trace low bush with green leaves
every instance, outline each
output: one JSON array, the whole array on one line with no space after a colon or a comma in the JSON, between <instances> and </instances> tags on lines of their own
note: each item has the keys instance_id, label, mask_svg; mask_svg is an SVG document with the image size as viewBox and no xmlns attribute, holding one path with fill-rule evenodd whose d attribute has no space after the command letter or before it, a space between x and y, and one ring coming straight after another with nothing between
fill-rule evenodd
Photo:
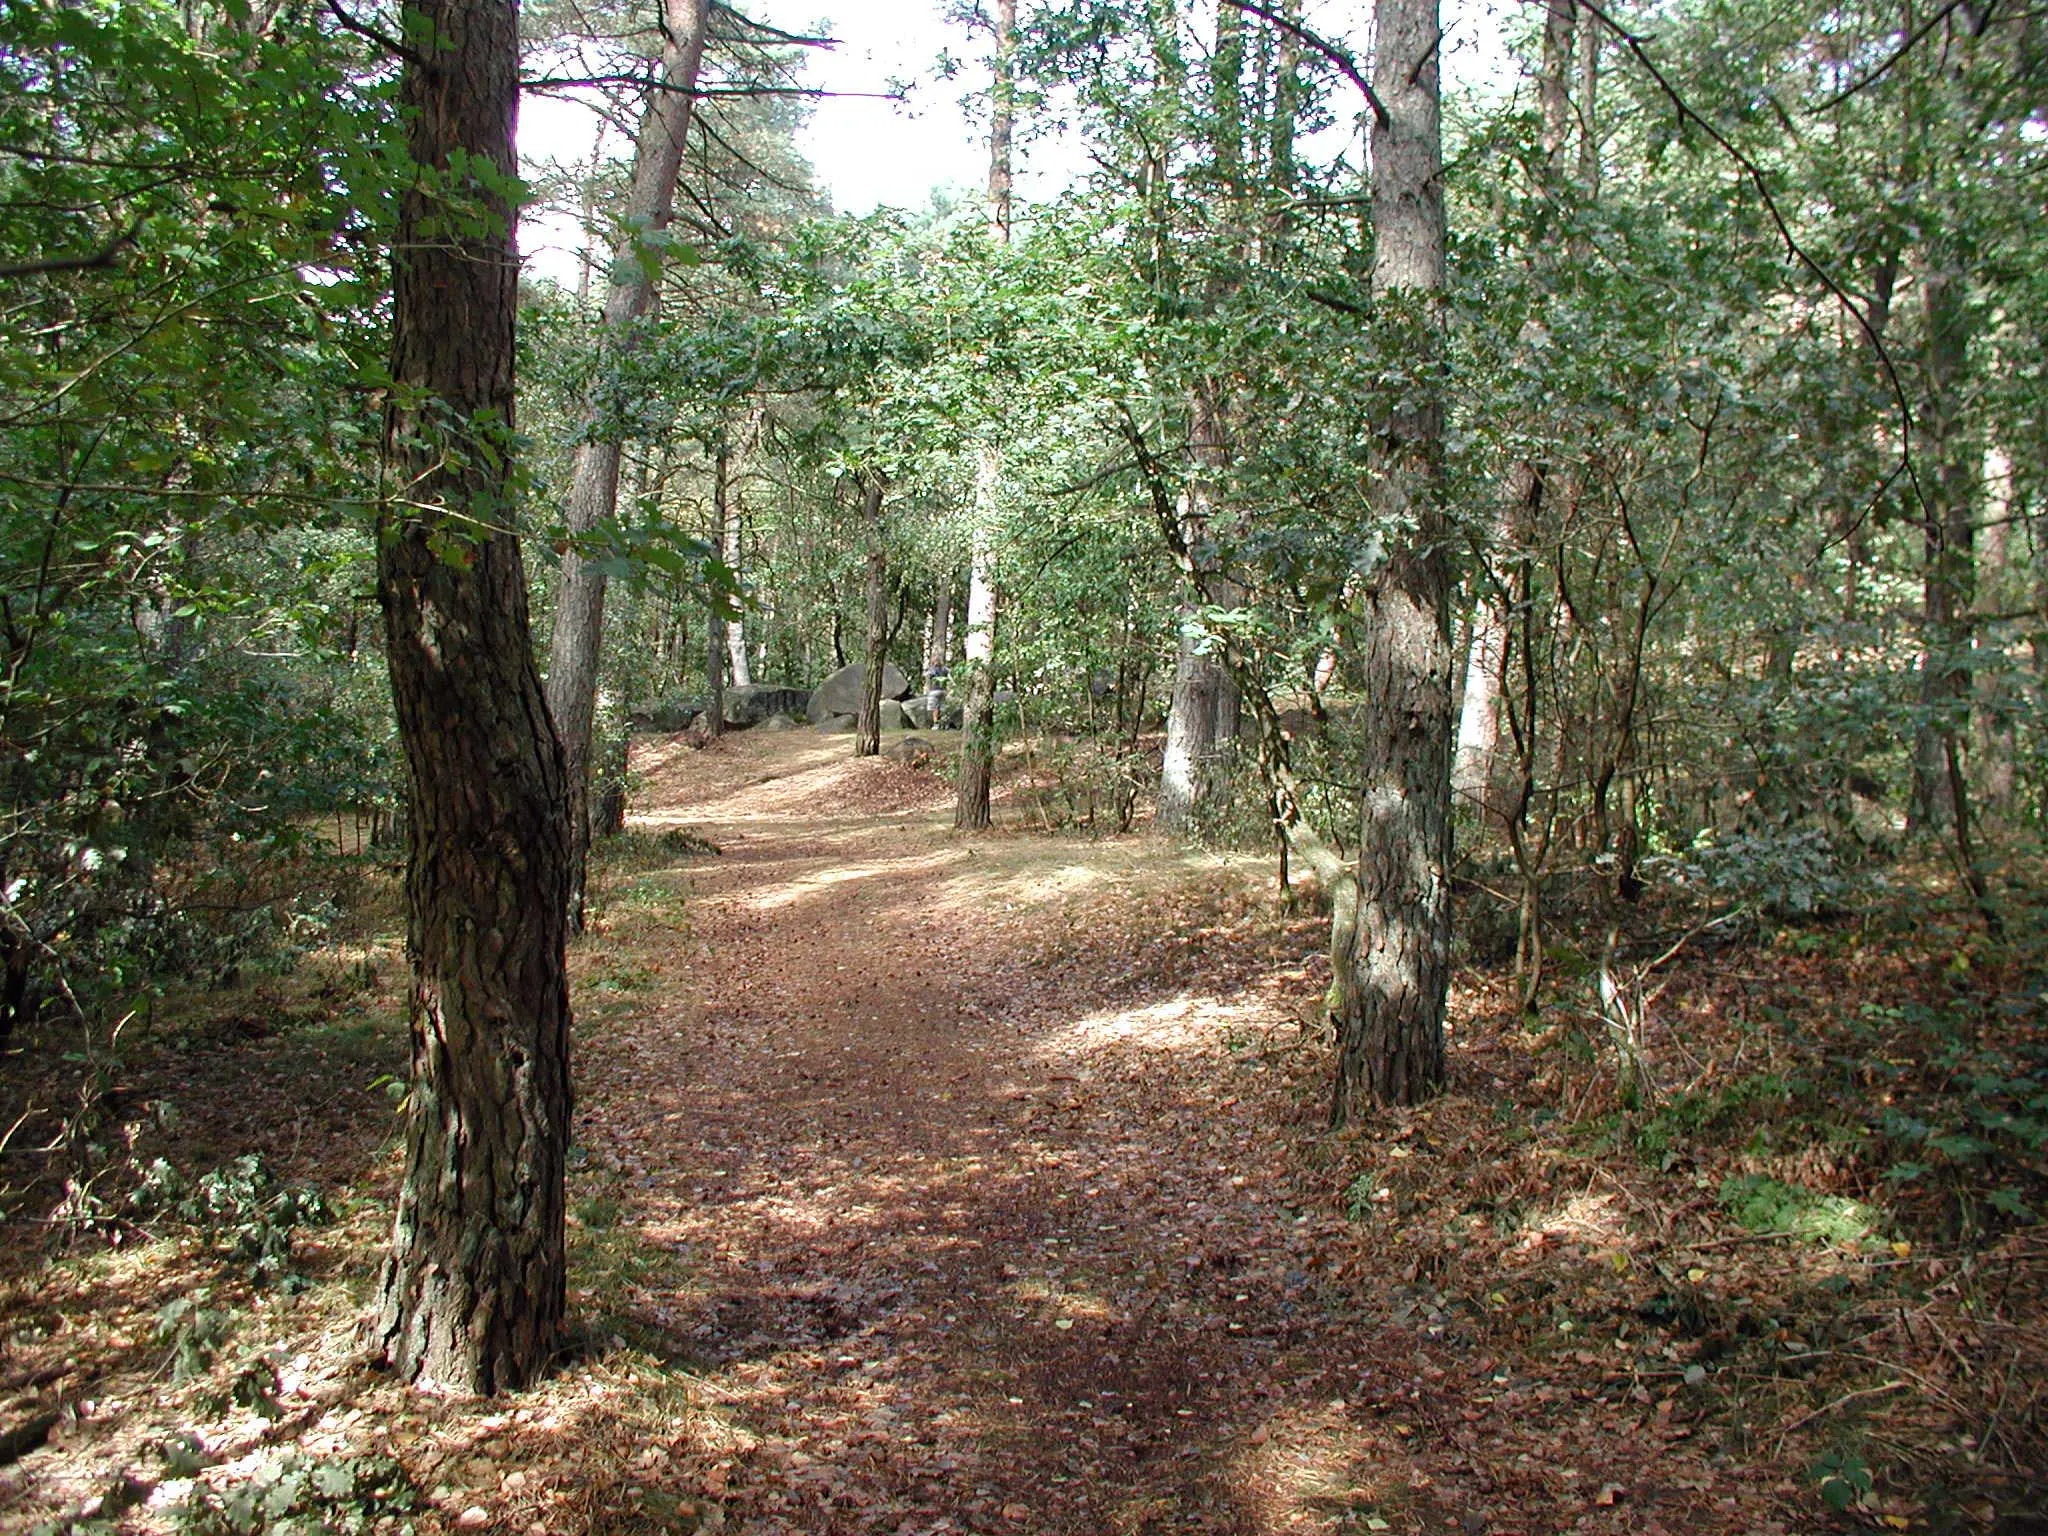
<instances>
[{"instance_id":1,"label":"low bush with green leaves","mask_svg":"<svg viewBox=\"0 0 2048 1536\"><path fill-rule=\"evenodd\" d=\"M328 1459L295 1452L278 1460L238 1486L219 1491L201 1485L172 1512L176 1536L363 1536L372 1531L390 1531L396 1536L409 1536L415 1526L404 1517L419 1509L419 1495L401 1465L380 1454Z\"/></svg>"},{"instance_id":2,"label":"low bush with green leaves","mask_svg":"<svg viewBox=\"0 0 2048 1536\"><path fill-rule=\"evenodd\" d=\"M208 1244L231 1262L245 1265L248 1279L257 1284L280 1283L290 1290L298 1283L291 1265L293 1232L300 1227L323 1225L334 1215L324 1195L309 1186L279 1184L259 1154L249 1153L192 1180L161 1157L150 1164L129 1200L130 1212L141 1217L161 1216L197 1229Z\"/></svg>"}]
</instances>

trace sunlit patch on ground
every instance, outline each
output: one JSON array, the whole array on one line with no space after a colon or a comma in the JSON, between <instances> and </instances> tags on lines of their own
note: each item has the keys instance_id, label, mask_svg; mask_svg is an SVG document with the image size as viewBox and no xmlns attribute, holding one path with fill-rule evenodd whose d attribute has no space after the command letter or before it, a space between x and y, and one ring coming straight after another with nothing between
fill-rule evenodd
<instances>
[{"instance_id":1,"label":"sunlit patch on ground","mask_svg":"<svg viewBox=\"0 0 2048 1536\"><path fill-rule=\"evenodd\" d=\"M1403 1516L1409 1498L1406 1458L1357 1423L1357 1415L1339 1400L1283 1412L1264 1420L1248 1434L1232 1462L1230 1478L1245 1490L1260 1533L1319 1532L1329 1530L1362 1531L1413 1528Z\"/></svg>"},{"instance_id":2,"label":"sunlit patch on ground","mask_svg":"<svg viewBox=\"0 0 2048 1536\"><path fill-rule=\"evenodd\" d=\"M1068 1061L1113 1051L1182 1052L1215 1048L1249 1030L1261 1029L1274 1022L1271 1011L1255 1000L1195 995L1183 995L1151 1003L1091 1013L1040 1037L1033 1047L1034 1059L1047 1062Z\"/></svg>"}]
</instances>

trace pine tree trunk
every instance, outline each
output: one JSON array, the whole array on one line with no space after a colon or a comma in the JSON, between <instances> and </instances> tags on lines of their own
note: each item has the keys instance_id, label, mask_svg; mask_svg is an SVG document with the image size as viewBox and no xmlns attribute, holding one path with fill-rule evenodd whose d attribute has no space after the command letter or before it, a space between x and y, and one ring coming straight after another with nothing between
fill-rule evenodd
<instances>
[{"instance_id":1,"label":"pine tree trunk","mask_svg":"<svg viewBox=\"0 0 2048 1536\"><path fill-rule=\"evenodd\" d=\"M1440 302L1445 264L1437 49L1440 37L1437 0L1377 0L1373 83L1388 114L1372 131L1375 296L1383 309L1403 314L1416 388L1395 412L1376 451L1374 522L1387 529L1409 528L1368 590L1359 629L1371 703L1362 724L1362 808L1356 920L1343 953L1333 953L1339 1057L1331 1119L1340 1125L1372 1104L1417 1102L1444 1078L1443 1028L1450 959L1450 592L1441 464L1442 408L1437 380L1442 354Z\"/></svg>"},{"instance_id":2,"label":"pine tree trunk","mask_svg":"<svg viewBox=\"0 0 2048 1536\"><path fill-rule=\"evenodd\" d=\"M564 958L567 876L564 764L533 659L518 539L504 529L513 516L510 465L518 265L510 209L498 193L453 176L464 211L452 220L441 197L419 186L403 195L394 242L392 375L397 386L385 429L391 482L406 492L379 520L378 580L398 727L406 761L413 1074L392 1250L383 1268L371 1344L401 1379L486 1394L532 1381L557 1349L564 1316L564 1160L570 1122L569 1005ZM458 150L512 178L518 59L517 12L513 0L418 0L405 8L405 36L438 40L431 69L409 62L400 89L413 160L444 173ZM496 227L475 232L479 204Z\"/></svg>"},{"instance_id":3,"label":"pine tree trunk","mask_svg":"<svg viewBox=\"0 0 2048 1536\"><path fill-rule=\"evenodd\" d=\"M605 341L612 349L631 345L636 324L654 305L657 261L643 260L647 241L668 229L692 112L692 96L704 48L708 0L664 0L661 80L667 88L651 90L637 140L632 181L604 311ZM546 686L548 699L560 731L569 783L571 851L570 931L581 932L589 830L588 791L606 583L604 571L573 548L564 554ZM586 535L613 517L617 508L622 444L614 433L604 433L577 449L564 520L571 539Z\"/></svg>"},{"instance_id":4,"label":"pine tree trunk","mask_svg":"<svg viewBox=\"0 0 2048 1536\"><path fill-rule=\"evenodd\" d=\"M889 636L889 610L887 584L887 557L881 517L886 482L880 471L871 471L862 477L863 525L866 548L864 677L857 711L854 752L857 757L878 756L880 748L880 705Z\"/></svg>"}]
</instances>

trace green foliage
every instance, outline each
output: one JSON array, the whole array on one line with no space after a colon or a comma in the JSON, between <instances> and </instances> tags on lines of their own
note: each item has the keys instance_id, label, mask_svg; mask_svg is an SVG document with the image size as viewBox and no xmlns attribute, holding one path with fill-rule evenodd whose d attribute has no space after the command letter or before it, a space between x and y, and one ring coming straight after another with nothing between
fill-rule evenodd
<instances>
[{"instance_id":1,"label":"green foliage","mask_svg":"<svg viewBox=\"0 0 2048 1536\"><path fill-rule=\"evenodd\" d=\"M1882 1219L1870 1206L1848 1197L1829 1195L1759 1175L1736 1175L1724 1181L1718 1194L1723 1208L1744 1229L1763 1234L1781 1234L1819 1243L1854 1244L1878 1232Z\"/></svg>"},{"instance_id":2,"label":"green foliage","mask_svg":"<svg viewBox=\"0 0 2048 1536\"><path fill-rule=\"evenodd\" d=\"M152 1161L129 1199L130 1210L139 1217L164 1217L194 1228L205 1243L227 1262L244 1267L247 1277L258 1284L279 1283L294 1289L296 1277L291 1267L293 1233L301 1227L324 1225L334 1216L323 1194L311 1187L279 1184L259 1155L251 1152L191 1180L162 1158Z\"/></svg>"},{"instance_id":3,"label":"green foliage","mask_svg":"<svg viewBox=\"0 0 2048 1536\"><path fill-rule=\"evenodd\" d=\"M1682 878L1698 882L1715 895L1775 918L1812 917L1839 904L1851 888L1825 832L1819 828L1766 829L1719 838L1706 837L1678 863Z\"/></svg>"},{"instance_id":4,"label":"green foliage","mask_svg":"<svg viewBox=\"0 0 2048 1536\"><path fill-rule=\"evenodd\" d=\"M0 702L0 921L30 982L22 1012L51 997L94 1015L163 968L185 966L179 914L208 907L179 888L183 873L261 845L266 857L289 850L304 812L388 801L388 712L358 669L363 498L377 445L372 415L343 408L375 356L382 264L373 251L394 177L380 145L388 119L381 89L353 73L353 45L316 29L259 31L248 6L13 5L0 14L0 266L10 274L0 318Z\"/></svg>"},{"instance_id":5,"label":"green foliage","mask_svg":"<svg viewBox=\"0 0 2048 1536\"><path fill-rule=\"evenodd\" d=\"M414 1525L404 1518L421 1508L420 1496L400 1464L388 1456L320 1457L294 1451L273 1461L244 1482L221 1493L202 1485L171 1513L176 1536L367 1536L374 1531L410 1532Z\"/></svg>"},{"instance_id":6,"label":"green foliage","mask_svg":"<svg viewBox=\"0 0 2048 1536\"><path fill-rule=\"evenodd\" d=\"M1874 1488L1873 1472L1855 1452L1838 1450L1826 1453L1811 1465L1808 1476L1822 1500L1831 1511L1846 1512L1856 1508Z\"/></svg>"},{"instance_id":7,"label":"green foliage","mask_svg":"<svg viewBox=\"0 0 2048 1536\"><path fill-rule=\"evenodd\" d=\"M227 1312L206 1305L208 1293L202 1290L193 1294L176 1298L160 1309L157 1318L158 1339L170 1347L171 1380L181 1382L204 1376L210 1371L218 1348L233 1331L233 1319Z\"/></svg>"}]
</instances>

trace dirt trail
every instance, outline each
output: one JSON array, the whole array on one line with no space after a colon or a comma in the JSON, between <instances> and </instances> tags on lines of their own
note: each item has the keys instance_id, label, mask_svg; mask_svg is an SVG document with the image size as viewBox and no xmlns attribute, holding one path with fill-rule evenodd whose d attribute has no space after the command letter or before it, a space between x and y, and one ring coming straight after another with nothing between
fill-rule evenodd
<instances>
[{"instance_id":1,"label":"dirt trail","mask_svg":"<svg viewBox=\"0 0 2048 1536\"><path fill-rule=\"evenodd\" d=\"M1129 937L1138 910L1188 887L1220 889L1214 869L1148 842L954 836L943 782L883 761L849 762L843 739L747 737L701 754L663 745L643 754L645 827L689 826L723 849L691 867L682 946L659 1001L589 1032L580 1069L585 1143L644 1236L668 1247L690 1282L649 1305L730 1399L733 1453L712 1476L730 1530L753 1532L1159 1532L1446 1527L1410 1484L1430 1480L1400 1452L1416 1425L1363 1422L1362 1400L1400 1394L1309 1268L1316 1214L1295 1208L1281 1123L1305 1113L1250 1046L1288 1030L1288 1009L1312 978L1192 932L1150 944Z\"/></svg>"}]
</instances>

